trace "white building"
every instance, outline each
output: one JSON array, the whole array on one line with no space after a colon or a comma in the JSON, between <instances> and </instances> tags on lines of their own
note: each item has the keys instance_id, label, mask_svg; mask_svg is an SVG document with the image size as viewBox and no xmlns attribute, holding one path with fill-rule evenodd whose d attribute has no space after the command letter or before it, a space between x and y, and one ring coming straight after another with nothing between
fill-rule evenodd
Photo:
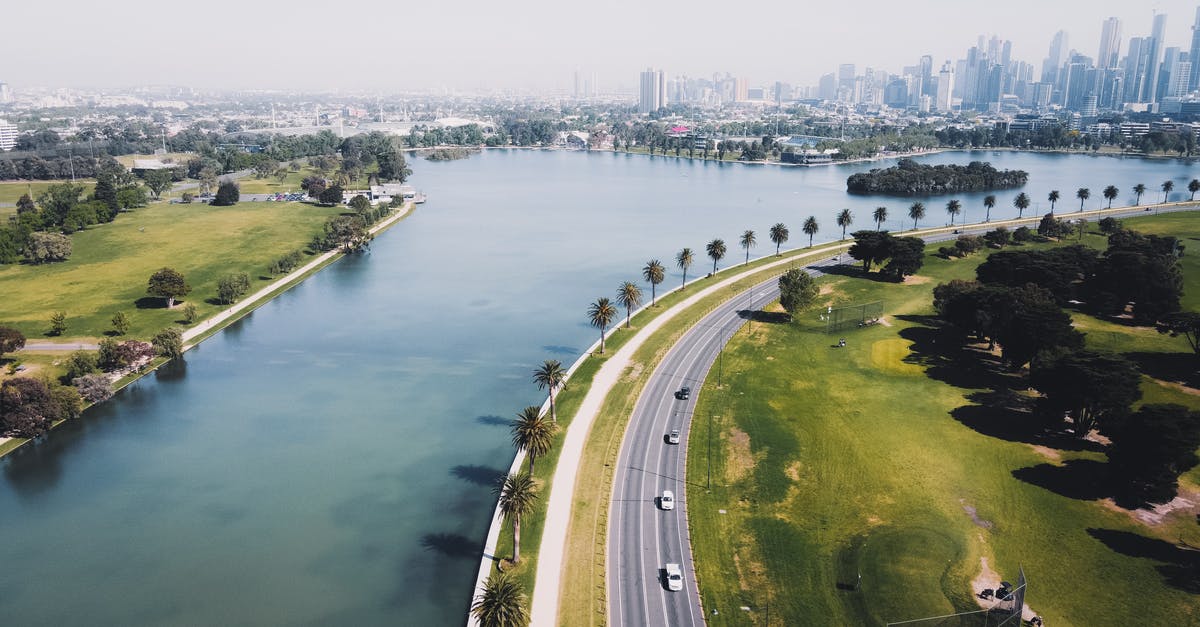
<instances>
[{"instance_id":1,"label":"white building","mask_svg":"<svg viewBox=\"0 0 1200 627\"><path fill-rule=\"evenodd\" d=\"M0 119L0 150L5 151L10 150L16 145L18 136L19 135L17 126L9 123L5 119Z\"/></svg>"},{"instance_id":2,"label":"white building","mask_svg":"<svg viewBox=\"0 0 1200 627\"><path fill-rule=\"evenodd\" d=\"M648 114L667 106L667 94L665 73L661 70L648 69L640 74L639 113Z\"/></svg>"},{"instance_id":3,"label":"white building","mask_svg":"<svg viewBox=\"0 0 1200 627\"><path fill-rule=\"evenodd\" d=\"M954 88L954 78L955 74L953 68L948 61L943 67L939 75L937 85L936 97L934 105L935 110L939 112L950 112L952 96Z\"/></svg>"}]
</instances>

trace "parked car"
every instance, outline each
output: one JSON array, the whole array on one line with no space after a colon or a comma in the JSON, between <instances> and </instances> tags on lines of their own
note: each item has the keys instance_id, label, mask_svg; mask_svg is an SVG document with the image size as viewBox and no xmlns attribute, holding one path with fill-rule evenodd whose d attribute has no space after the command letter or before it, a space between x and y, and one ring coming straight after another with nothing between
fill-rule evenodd
<instances>
[{"instance_id":1,"label":"parked car","mask_svg":"<svg viewBox=\"0 0 1200 627\"><path fill-rule=\"evenodd\" d=\"M688 400L690 397L690 387L686 386L682 386L675 394L675 398L679 400Z\"/></svg>"},{"instance_id":2,"label":"parked car","mask_svg":"<svg viewBox=\"0 0 1200 627\"><path fill-rule=\"evenodd\" d=\"M668 589L672 591L679 591L683 589L682 573L679 564L671 563L665 565L666 581Z\"/></svg>"},{"instance_id":3,"label":"parked car","mask_svg":"<svg viewBox=\"0 0 1200 627\"><path fill-rule=\"evenodd\" d=\"M679 429L674 429L667 435L667 442L670 444L679 444L680 440L680 433Z\"/></svg>"},{"instance_id":4,"label":"parked car","mask_svg":"<svg viewBox=\"0 0 1200 627\"><path fill-rule=\"evenodd\" d=\"M665 511L673 510L675 500L673 492L670 490L664 490L659 499L661 509Z\"/></svg>"}]
</instances>

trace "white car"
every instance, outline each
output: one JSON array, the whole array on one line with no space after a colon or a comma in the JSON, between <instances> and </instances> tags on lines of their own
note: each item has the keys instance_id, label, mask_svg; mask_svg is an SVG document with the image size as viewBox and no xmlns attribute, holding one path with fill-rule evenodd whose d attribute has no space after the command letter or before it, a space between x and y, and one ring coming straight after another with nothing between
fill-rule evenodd
<instances>
[{"instance_id":1,"label":"white car","mask_svg":"<svg viewBox=\"0 0 1200 627\"><path fill-rule=\"evenodd\" d=\"M664 490L659 499L661 510L673 510L675 501L674 493L670 490Z\"/></svg>"},{"instance_id":2,"label":"white car","mask_svg":"<svg viewBox=\"0 0 1200 627\"><path fill-rule=\"evenodd\" d=\"M674 429L668 434L667 440L669 444L679 444L680 440L680 432L678 429Z\"/></svg>"},{"instance_id":3,"label":"white car","mask_svg":"<svg viewBox=\"0 0 1200 627\"><path fill-rule=\"evenodd\" d=\"M665 565L667 584L668 589L672 591L679 591L683 589L682 573L679 564L669 563Z\"/></svg>"}]
</instances>

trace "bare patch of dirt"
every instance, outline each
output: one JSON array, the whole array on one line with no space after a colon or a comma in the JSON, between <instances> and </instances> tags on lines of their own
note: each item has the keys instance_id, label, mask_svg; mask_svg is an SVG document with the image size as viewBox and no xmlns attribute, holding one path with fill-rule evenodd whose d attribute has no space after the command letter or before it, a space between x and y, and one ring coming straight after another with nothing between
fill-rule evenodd
<instances>
[{"instance_id":1,"label":"bare patch of dirt","mask_svg":"<svg viewBox=\"0 0 1200 627\"><path fill-rule=\"evenodd\" d=\"M801 464L797 461L789 465L785 470L785 474L793 481L800 481L800 474Z\"/></svg>"},{"instance_id":2,"label":"bare patch of dirt","mask_svg":"<svg viewBox=\"0 0 1200 627\"><path fill-rule=\"evenodd\" d=\"M986 609L996 606L1000 601L994 597L987 599L980 598L982 591L986 589L996 590L1004 579L989 566L987 556L980 557L981 567L980 574L971 581L973 595L979 607ZM1037 615L1026 603L1022 608L1022 621L1029 621Z\"/></svg>"},{"instance_id":3,"label":"bare patch of dirt","mask_svg":"<svg viewBox=\"0 0 1200 627\"><path fill-rule=\"evenodd\" d=\"M640 362L631 362L631 365L624 377L625 381L634 381L638 379L644 368L644 364Z\"/></svg>"},{"instance_id":4,"label":"bare patch of dirt","mask_svg":"<svg viewBox=\"0 0 1200 627\"><path fill-rule=\"evenodd\" d=\"M877 526L882 524L883 520L877 516L872 515L867 518L868 525L873 526Z\"/></svg>"},{"instance_id":5,"label":"bare patch of dirt","mask_svg":"<svg viewBox=\"0 0 1200 627\"><path fill-rule=\"evenodd\" d=\"M738 575L739 587L742 591L757 590L764 590L766 585L765 568L763 564L752 559L741 555L741 549L737 549L733 556L734 565ZM745 548L749 543L748 539L744 538L738 545Z\"/></svg>"},{"instance_id":6,"label":"bare patch of dirt","mask_svg":"<svg viewBox=\"0 0 1200 627\"><path fill-rule=\"evenodd\" d=\"M820 286L819 292L819 296L827 296L834 293L835 289L833 285L827 283Z\"/></svg>"},{"instance_id":7,"label":"bare patch of dirt","mask_svg":"<svg viewBox=\"0 0 1200 627\"><path fill-rule=\"evenodd\" d=\"M977 526L986 529L991 529L993 526L993 522L980 518L975 507L965 502L965 499L959 499L963 509Z\"/></svg>"},{"instance_id":8,"label":"bare patch of dirt","mask_svg":"<svg viewBox=\"0 0 1200 627\"><path fill-rule=\"evenodd\" d=\"M889 327L893 326L892 322L885 316L881 316L877 321L877 323L883 326Z\"/></svg>"},{"instance_id":9,"label":"bare patch of dirt","mask_svg":"<svg viewBox=\"0 0 1200 627\"><path fill-rule=\"evenodd\" d=\"M1187 517L1193 517L1200 513L1200 490L1181 486L1179 493L1172 501L1149 508L1142 508L1131 510L1120 507L1110 498L1103 499L1099 502L1107 509L1127 515L1134 521L1151 527L1158 526L1174 513L1178 512Z\"/></svg>"},{"instance_id":10,"label":"bare patch of dirt","mask_svg":"<svg viewBox=\"0 0 1200 627\"><path fill-rule=\"evenodd\" d=\"M1040 445L1030 445L1033 451L1037 453L1053 463L1058 464L1061 460L1061 453L1055 449Z\"/></svg>"},{"instance_id":11,"label":"bare patch of dirt","mask_svg":"<svg viewBox=\"0 0 1200 627\"><path fill-rule=\"evenodd\" d=\"M916 285L930 283L933 279L931 277L919 275L913 275L905 277L904 283L908 285Z\"/></svg>"},{"instance_id":12,"label":"bare patch of dirt","mask_svg":"<svg viewBox=\"0 0 1200 627\"><path fill-rule=\"evenodd\" d=\"M734 483L742 480L752 472L757 462L751 450L750 436L745 432L733 426L730 430L726 439L727 454L726 471L726 483Z\"/></svg>"},{"instance_id":13,"label":"bare patch of dirt","mask_svg":"<svg viewBox=\"0 0 1200 627\"><path fill-rule=\"evenodd\" d=\"M1150 379L1160 386L1190 395L1200 396L1200 390L1185 385L1181 383L1171 382L1155 379Z\"/></svg>"}]
</instances>

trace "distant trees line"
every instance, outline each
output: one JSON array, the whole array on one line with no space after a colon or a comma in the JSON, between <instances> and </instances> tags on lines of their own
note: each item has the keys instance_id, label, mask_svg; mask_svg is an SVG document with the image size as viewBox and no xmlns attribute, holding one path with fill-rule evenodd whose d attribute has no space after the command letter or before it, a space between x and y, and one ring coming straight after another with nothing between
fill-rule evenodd
<instances>
[{"instance_id":1,"label":"distant trees line","mask_svg":"<svg viewBox=\"0 0 1200 627\"><path fill-rule=\"evenodd\" d=\"M847 178L847 190L853 193L884 193L909 195L918 194L931 194L1004 189L1023 186L1028 181L1028 173L1021 170L998 170L987 162L973 161L965 166L954 164L931 165L918 163L911 159L901 159L896 165L853 174Z\"/></svg>"}]
</instances>

